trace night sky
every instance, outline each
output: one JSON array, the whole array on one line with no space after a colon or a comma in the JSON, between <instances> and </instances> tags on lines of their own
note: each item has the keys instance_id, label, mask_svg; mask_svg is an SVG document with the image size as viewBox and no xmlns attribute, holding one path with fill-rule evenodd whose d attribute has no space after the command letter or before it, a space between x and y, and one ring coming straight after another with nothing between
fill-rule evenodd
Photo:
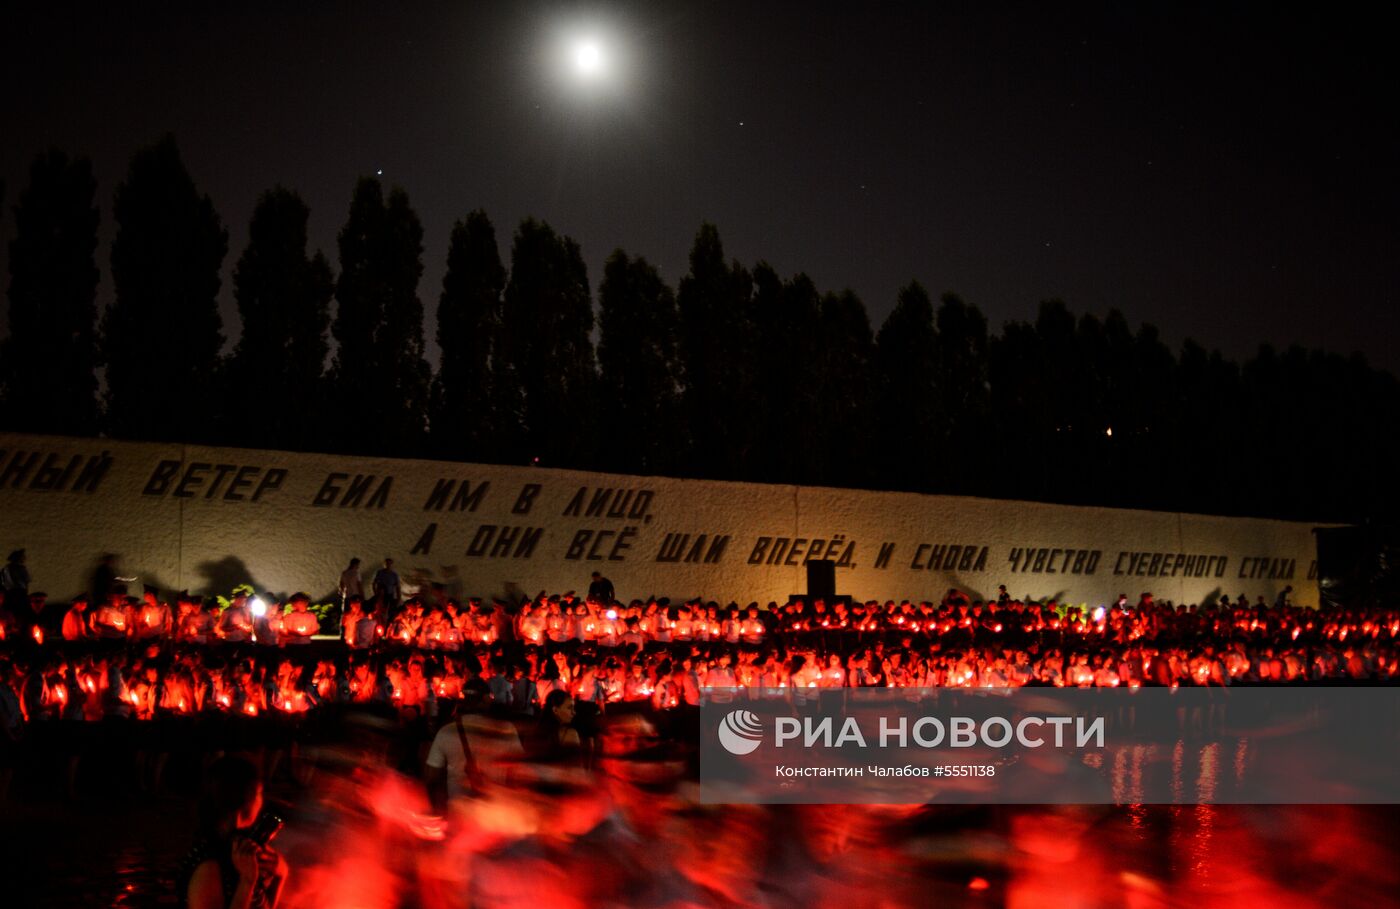
<instances>
[{"instance_id":1,"label":"night sky","mask_svg":"<svg viewBox=\"0 0 1400 909\"><path fill-rule=\"evenodd\" d=\"M226 335L238 332L229 279L258 193L277 183L299 190L312 209L312 241L332 258L356 177L376 173L406 189L425 226L423 298L429 348L451 221L481 207L494 219L505 259L515 223L532 214L581 242L595 290L605 257L618 246L651 259L674 287L700 221L715 221L731 258L769 261L783 276L805 270L822 290L856 289L879 327L901 285L916 277L936 293L953 290L985 311L994 330L1008 319L1032 319L1040 299L1060 296L1077 312L1121 308L1132 323L1155 321L1173 346L1188 335L1239 358L1264 342L1363 352L1376 364L1400 369L1400 135L1400 68L1383 20L1217 4L1187 8L1180 4L786 4L750 3L539 4L535 3L100 4L7 11L0 26L2 238L13 235L13 208L34 154L50 145L93 157L103 212L100 303L107 303L111 197L133 150L173 131L199 188L210 195L231 233L223 296ZM587 85L570 69L569 38L593 34L609 59L608 79Z\"/></svg>"}]
</instances>

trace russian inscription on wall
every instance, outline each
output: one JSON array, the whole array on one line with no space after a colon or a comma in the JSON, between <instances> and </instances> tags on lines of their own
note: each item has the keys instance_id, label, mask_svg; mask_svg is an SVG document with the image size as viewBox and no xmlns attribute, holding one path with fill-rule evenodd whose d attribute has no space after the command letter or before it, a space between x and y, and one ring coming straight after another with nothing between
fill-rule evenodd
<instances>
[{"instance_id":1,"label":"russian inscription on wall","mask_svg":"<svg viewBox=\"0 0 1400 909\"><path fill-rule=\"evenodd\" d=\"M81 590L98 554L115 551L127 570L168 589L208 590L239 570L267 591L328 590L351 555L361 557L367 569L391 556L412 582L442 585L449 593L486 595L581 588L592 570L607 572L623 596L662 595L767 602L805 591L805 565L823 559L836 563L839 591L863 598L936 598L953 585L987 596L1004 583L1017 595L1090 603L1151 590L1157 597L1192 603L1223 592L1271 596L1286 583L1304 603L1317 601L1311 525L974 499L619 476L542 469L343 457L0 434L0 506L5 514L3 546L28 549L31 569L40 583L61 598Z\"/></svg>"}]
</instances>

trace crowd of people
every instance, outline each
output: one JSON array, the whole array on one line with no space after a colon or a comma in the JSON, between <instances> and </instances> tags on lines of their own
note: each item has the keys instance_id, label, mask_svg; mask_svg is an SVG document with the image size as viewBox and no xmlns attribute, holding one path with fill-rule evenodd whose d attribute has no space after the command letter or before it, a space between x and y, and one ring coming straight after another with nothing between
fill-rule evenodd
<instances>
[{"instance_id":1,"label":"crowd of people","mask_svg":"<svg viewBox=\"0 0 1400 909\"><path fill-rule=\"evenodd\" d=\"M178 595L169 603L155 589L130 597L113 574L109 593L53 604L41 593L9 589L0 613L0 802L17 770L48 774L75 796L83 769L133 771L141 790L159 790L170 759L219 775L231 754L257 755L257 778L303 780L303 752L322 755L354 719L373 718L388 734L387 766L425 780L432 816L444 816L450 793L466 793L491 774L561 763L588 774L617 747L635 754L640 742L652 742L672 764L694 755L695 713L708 687L803 703L813 690L871 687L1127 687L1286 684L1394 684L1400 677L1400 610L1297 607L1285 591L1272 603L1242 595L1193 606L1156 601L1149 593L1089 607L1014 598L1005 588L983 599L952 589L937 602L796 598L781 604L619 599L608 579L595 575L586 595L541 593L520 603L401 594L388 564L366 593L342 584L343 601L319 616L304 593L280 600L240 586L227 598ZM211 906L237 889L286 879L275 851L223 848L257 815L250 782L204 835L232 858L216 870L198 849L179 885L187 895L207 889Z\"/></svg>"},{"instance_id":2,"label":"crowd of people","mask_svg":"<svg viewBox=\"0 0 1400 909\"><path fill-rule=\"evenodd\" d=\"M84 596L56 609L39 592L0 611L0 723L9 744L22 739L25 728L52 724L108 730L114 721L162 725L211 716L296 718L331 705L380 704L409 722L438 715L442 701L472 700L515 713L536 715L553 692L565 692L576 704L581 724L616 703L661 711L697 706L704 687L753 689L772 694L813 688L869 687L1160 686L1395 680L1400 674L1396 648L1400 611L1320 610L1244 597L1191 607L1155 602L1149 594L1090 609L1014 599L1002 588L998 597L981 602L953 589L939 602L792 601L768 606L658 600L622 602L610 597L542 594L518 604L497 602L347 597L338 620L324 630L305 593L265 603L243 586L228 600L180 595L172 605L148 589L140 599L116 591L94 609Z\"/></svg>"}]
</instances>

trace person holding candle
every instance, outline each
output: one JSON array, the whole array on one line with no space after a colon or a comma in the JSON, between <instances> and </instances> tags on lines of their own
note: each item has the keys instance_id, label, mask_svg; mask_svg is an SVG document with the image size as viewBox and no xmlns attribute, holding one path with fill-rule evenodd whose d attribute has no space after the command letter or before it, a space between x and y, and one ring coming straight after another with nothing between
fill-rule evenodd
<instances>
[{"instance_id":1,"label":"person holding candle","mask_svg":"<svg viewBox=\"0 0 1400 909\"><path fill-rule=\"evenodd\" d=\"M140 607L137 611L132 636L138 640L158 640L169 636L173 626L172 616L168 604L159 601L158 592L153 588L147 587L144 591Z\"/></svg>"},{"instance_id":2,"label":"person holding candle","mask_svg":"<svg viewBox=\"0 0 1400 909\"><path fill-rule=\"evenodd\" d=\"M241 643L251 640L254 626L252 613L248 603L248 593L241 588L234 593L232 600L220 615L217 627L218 638L230 643Z\"/></svg>"},{"instance_id":3,"label":"person holding candle","mask_svg":"<svg viewBox=\"0 0 1400 909\"><path fill-rule=\"evenodd\" d=\"M282 617L282 638L285 645L292 647L306 646L311 643L313 636L319 631L320 625L318 618L309 611L309 596L302 592L297 592L290 597L291 612Z\"/></svg>"}]
</instances>

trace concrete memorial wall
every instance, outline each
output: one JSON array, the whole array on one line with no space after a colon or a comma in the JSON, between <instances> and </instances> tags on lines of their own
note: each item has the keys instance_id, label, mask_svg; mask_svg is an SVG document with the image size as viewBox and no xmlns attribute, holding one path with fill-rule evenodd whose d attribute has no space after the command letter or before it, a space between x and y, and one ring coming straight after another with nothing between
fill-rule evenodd
<instances>
[{"instance_id":1,"label":"concrete memorial wall","mask_svg":"<svg viewBox=\"0 0 1400 909\"><path fill-rule=\"evenodd\" d=\"M1272 597L1291 584L1296 602L1317 605L1315 550L1311 524L955 497L629 476L551 469L0 434L0 553L26 548L34 586L63 601L85 590L101 553L116 553L121 574L167 591L225 593L244 580L277 596L303 589L319 600L330 596L350 556L359 556L368 577L384 557L393 557L406 585L441 584L450 596L584 591L594 569L610 577L622 599L661 596L767 603L806 591L806 561L834 560L838 591L864 599L938 599L950 586L988 597L1003 583L1016 596L1095 604L1150 591L1159 599L1192 603L1221 594Z\"/></svg>"}]
</instances>

